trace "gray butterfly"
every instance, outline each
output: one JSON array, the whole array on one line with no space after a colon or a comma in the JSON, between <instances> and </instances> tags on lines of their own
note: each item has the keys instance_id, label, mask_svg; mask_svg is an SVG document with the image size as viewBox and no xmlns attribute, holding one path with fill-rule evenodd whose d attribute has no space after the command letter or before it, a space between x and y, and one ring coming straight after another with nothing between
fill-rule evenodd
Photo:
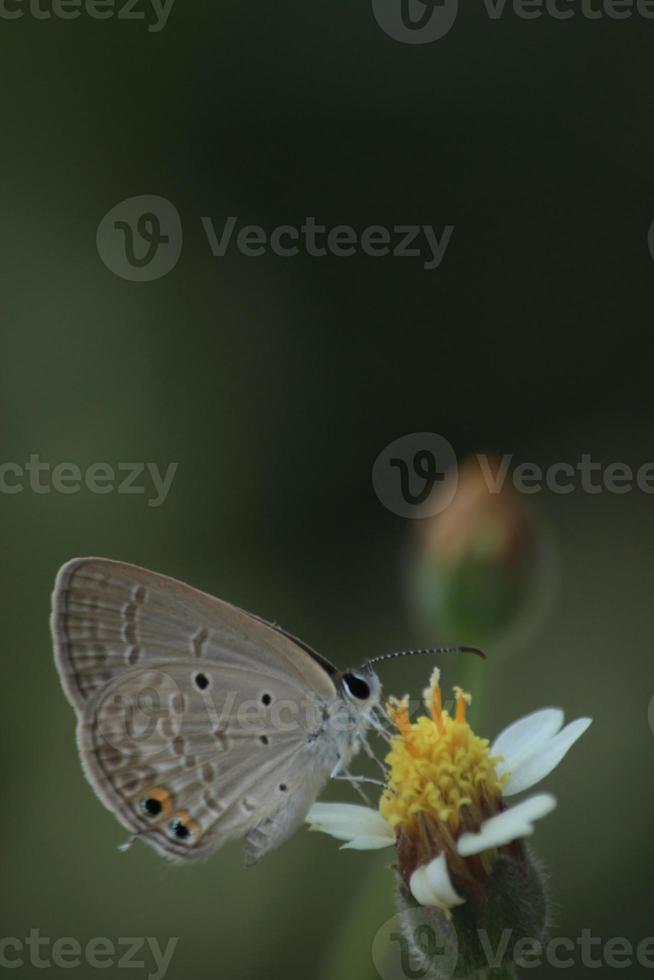
<instances>
[{"instance_id":1,"label":"gray butterfly","mask_svg":"<svg viewBox=\"0 0 654 980\"><path fill-rule=\"evenodd\" d=\"M178 581L128 564L96 558L70 560L59 570L53 595L52 629L57 667L65 693L78 715L78 746L84 771L100 799L130 831L170 859L181 861L205 858L229 840L244 837L248 864L282 843L298 828L329 777L344 768L360 746L380 699L381 683L368 664L356 671L338 672L332 664L282 629Z\"/></svg>"}]
</instances>

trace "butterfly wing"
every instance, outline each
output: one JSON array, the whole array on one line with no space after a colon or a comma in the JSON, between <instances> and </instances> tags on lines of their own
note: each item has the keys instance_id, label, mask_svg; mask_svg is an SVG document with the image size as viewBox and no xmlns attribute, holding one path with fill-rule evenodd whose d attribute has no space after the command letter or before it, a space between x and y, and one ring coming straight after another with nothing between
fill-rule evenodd
<instances>
[{"instance_id":1,"label":"butterfly wing","mask_svg":"<svg viewBox=\"0 0 654 980\"><path fill-rule=\"evenodd\" d=\"M131 669L119 675L88 702L80 720L79 747L86 774L101 799L129 830L140 835L159 852L179 860L205 857L229 840L241 837L287 810L289 817L304 806L303 817L338 759L337 747L328 752L311 735L319 729L323 699L297 691L264 671L220 665L207 661L171 661L159 667Z\"/></svg>"},{"instance_id":2,"label":"butterfly wing","mask_svg":"<svg viewBox=\"0 0 654 980\"><path fill-rule=\"evenodd\" d=\"M76 559L61 568L54 591L52 623L57 665L65 690L79 717L78 739L85 772L102 801L131 829L163 854L178 860L204 857L230 839L248 834L248 858L255 859L290 835L303 818L340 756L336 741L317 737L336 696L329 663L278 629L230 605L176 581L130 565L99 559Z\"/></svg>"},{"instance_id":3,"label":"butterfly wing","mask_svg":"<svg viewBox=\"0 0 654 980\"><path fill-rule=\"evenodd\" d=\"M98 558L82 558L69 561L60 570L55 584L51 622L57 666L67 698L78 711L99 688L105 686L117 673L135 666L158 664L177 657L206 658L227 665L265 668L285 679L294 678L303 685L333 696L335 689L330 677L336 670L328 661L282 630L236 607L176 580L129 564Z\"/></svg>"}]
</instances>

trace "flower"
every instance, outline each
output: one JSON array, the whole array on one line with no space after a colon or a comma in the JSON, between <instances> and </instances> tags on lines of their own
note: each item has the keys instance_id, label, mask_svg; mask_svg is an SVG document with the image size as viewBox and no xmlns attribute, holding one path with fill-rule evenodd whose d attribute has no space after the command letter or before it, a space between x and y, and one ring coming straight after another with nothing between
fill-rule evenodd
<instances>
[{"instance_id":1,"label":"flower","mask_svg":"<svg viewBox=\"0 0 654 980\"><path fill-rule=\"evenodd\" d=\"M316 803L306 817L311 829L323 831L345 842L345 848L368 849L396 845L400 878L418 904L437 908L449 916L453 909L467 901L483 902L496 862L503 857L524 870L528 863L520 840L533 833L534 822L553 810L557 801L548 793L535 794L508 809L505 799L530 788L550 773L592 722L584 717L563 727L563 712L553 708L541 709L507 727L492 744L475 734L465 717L470 695L455 687L455 709L453 715L443 708L437 668L423 697L429 715L410 722L407 698L390 700L388 710L396 729L386 761L389 767L388 782L380 798L378 811L363 806Z\"/></svg>"}]
</instances>

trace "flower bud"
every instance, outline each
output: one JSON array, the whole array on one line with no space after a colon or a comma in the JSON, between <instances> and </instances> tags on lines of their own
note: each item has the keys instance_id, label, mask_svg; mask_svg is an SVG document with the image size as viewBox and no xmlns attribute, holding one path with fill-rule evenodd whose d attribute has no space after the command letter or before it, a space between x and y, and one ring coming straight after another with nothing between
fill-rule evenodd
<instances>
[{"instance_id":1,"label":"flower bud","mask_svg":"<svg viewBox=\"0 0 654 980\"><path fill-rule=\"evenodd\" d=\"M508 482L500 479L500 463L494 459L470 457L460 465L456 491L450 504L433 516L417 522L418 542L412 577L414 600L419 616L446 637L466 637L466 642L484 645L493 642L514 623L534 586L537 550L535 527L525 502ZM443 483L435 492L450 496L451 487Z\"/></svg>"}]
</instances>

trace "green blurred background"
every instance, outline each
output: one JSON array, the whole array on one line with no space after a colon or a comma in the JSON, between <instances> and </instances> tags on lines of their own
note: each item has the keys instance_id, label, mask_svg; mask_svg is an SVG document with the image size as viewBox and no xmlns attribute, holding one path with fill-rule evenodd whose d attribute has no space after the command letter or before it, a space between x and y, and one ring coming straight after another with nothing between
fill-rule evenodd
<instances>
[{"instance_id":1,"label":"green blurred background","mask_svg":"<svg viewBox=\"0 0 654 980\"><path fill-rule=\"evenodd\" d=\"M126 833L94 797L77 763L73 717L53 667L48 625L49 595L58 565L72 556L94 554L127 560L170 574L289 627L342 667L392 649L468 637L451 635L416 612L411 574L417 524L388 512L371 488L372 463L390 440L418 430L442 433L461 458L478 451L509 452L518 460L576 462L581 454L638 465L652 459L652 265L646 234L653 218L653 22L488 20L480 7L463 10L450 36L425 47L398 44L380 31L367 3L203 4L177 0L166 29L153 35L141 22L0 20L3 131L0 380L1 461L25 462L31 452L50 463L179 462L166 504L148 508L145 495L0 493L3 681L0 685L3 763L1 936L25 937L33 927L50 937L178 936L169 979L244 977L362 980L376 976L370 954L373 936L393 911L389 854L340 853L334 840L305 832L247 872L236 844L201 866L171 868L144 846L117 853ZM552 558L543 601L520 642L490 636L481 729L490 736L520 714L550 703L596 721L548 783L561 805L537 830L536 848L551 872L559 935L641 938L654 933L651 898L654 736L650 728L654 501L643 493L556 496L545 491L536 498L535 533ZM275 226L314 216L325 225L454 224L453 238L441 269L427 272L418 260L368 257L211 257L199 216ZM177 268L157 282L131 283L112 274L99 259L94 239L101 217L119 201L139 194L160 194L178 207L185 245ZM384 668L388 691L419 693L431 665L407 660ZM357 800L343 784L328 789L326 798ZM574 977L599 974L576 963ZM13 976L44 975L27 965ZM451 662L446 683L461 679Z\"/></svg>"}]
</instances>

